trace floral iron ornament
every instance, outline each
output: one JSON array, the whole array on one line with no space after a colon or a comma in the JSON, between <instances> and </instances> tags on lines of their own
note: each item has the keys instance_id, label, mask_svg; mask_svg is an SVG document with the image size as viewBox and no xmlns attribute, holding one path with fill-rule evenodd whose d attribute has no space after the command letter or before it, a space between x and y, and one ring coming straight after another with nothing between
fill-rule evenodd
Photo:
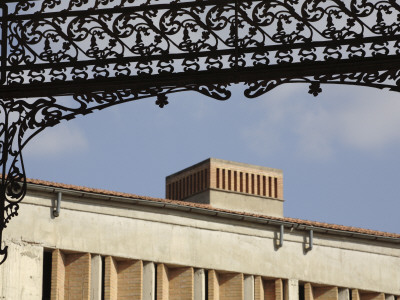
<instances>
[{"instance_id":1,"label":"floral iron ornament","mask_svg":"<svg viewBox=\"0 0 400 300\"><path fill-rule=\"evenodd\" d=\"M65 120L125 102L154 97L158 106L162 107L168 104L168 94L185 91L196 91L217 100L228 100L231 94L228 88L231 84L241 82L246 85L244 95L249 98L255 98L282 84L303 82L309 84L309 93L316 96L322 91L321 84L350 84L400 91L400 0L144 0L2 0L0 4L0 143L2 175L0 189L0 238L10 219L18 214L19 203L26 194L26 178L21 149L38 133ZM7 258L7 248L0 246L1 264Z\"/></svg>"}]
</instances>

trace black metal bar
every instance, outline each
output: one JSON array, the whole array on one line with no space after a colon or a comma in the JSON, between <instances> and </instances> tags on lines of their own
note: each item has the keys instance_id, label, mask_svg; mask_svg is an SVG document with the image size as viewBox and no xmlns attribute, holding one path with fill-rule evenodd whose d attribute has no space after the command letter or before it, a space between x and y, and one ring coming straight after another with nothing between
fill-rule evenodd
<instances>
[{"instance_id":1,"label":"black metal bar","mask_svg":"<svg viewBox=\"0 0 400 300\"><path fill-rule=\"evenodd\" d=\"M2 30L1 35L1 57L0 84L1 85L5 84L6 80L7 59L7 40L8 36L7 34L8 20L7 15L8 17L8 9L7 5L3 4L0 6L2 11L1 30Z\"/></svg>"}]
</instances>

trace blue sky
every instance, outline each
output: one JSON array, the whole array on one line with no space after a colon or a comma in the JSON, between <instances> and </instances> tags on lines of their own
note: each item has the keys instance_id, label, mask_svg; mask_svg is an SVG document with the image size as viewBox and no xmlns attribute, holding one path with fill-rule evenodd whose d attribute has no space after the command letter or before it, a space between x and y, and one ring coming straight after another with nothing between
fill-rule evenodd
<instances>
[{"instance_id":1,"label":"blue sky","mask_svg":"<svg viewBox=\"0 0 400 300\"><path fill-rule=\"evenodd\" d=\"M400 233L400 219L398 215L400 188L399 178L400 158L400 101L398 93L368 88L334 85L322 85L323 93L316 98L308 94L308 84L289 84L280 87L256 99L248 99L243 96L243 89L240 85L231 87L234 96L228 101L220 102L196 93L183 93L169 96L170 104L161 109L154 104L155 98L120 105L63 123L44 132L28 145L24 154L27 177L157 197L164 197L165 177L170 174L207 158L212 157L282 169L284 173L285 216Z\"/></svg>"}]
</instances>

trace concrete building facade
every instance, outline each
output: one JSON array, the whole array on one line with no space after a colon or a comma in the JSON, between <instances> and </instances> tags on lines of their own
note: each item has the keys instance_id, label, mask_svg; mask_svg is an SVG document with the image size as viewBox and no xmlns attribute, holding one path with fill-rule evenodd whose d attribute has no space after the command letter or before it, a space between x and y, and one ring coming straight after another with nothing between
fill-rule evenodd
<instances>
[{"instance_id":1,"label":"concrete building facade","mask_svg":"<svg viewBox=\"0 0 400 300\"><path fill-rule=\"evenodd\" d=\"M254 166L213 159L209 159L166 178L166 199L160 199L34 180L29 180L28 193L21 206L19 216L12 221L4 232L4 242L9 248L9 258L0 268L0 299L86 299L193 300L400 300L400 235L376 231L283 217L283 176L280 170ZM58 214L54 212L59 201L61 209Z\"/></svg>"}]
</instances>

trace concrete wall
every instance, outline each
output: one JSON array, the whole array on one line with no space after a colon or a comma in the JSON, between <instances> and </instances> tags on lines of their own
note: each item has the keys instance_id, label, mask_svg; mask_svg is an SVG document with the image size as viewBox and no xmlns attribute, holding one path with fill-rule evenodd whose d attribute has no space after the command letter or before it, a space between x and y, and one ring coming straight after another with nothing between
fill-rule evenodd
<instances>
[{"instance_id":1,"label":"concrete wall","mask_svg":"<svg viewBox=\"0 0 400 300\"><path fill-rule=\"evenodd\" d=\"M15 239L7 238L5 243L8 247L8 258L0 267L0 299L35 299L39 300L42 299L42 276L43 254L43 249L40 244L23 240L20 236L16 236Z\"/></svg>"},{"instance_id":2,"label":"concrete wall","mask_svg":"<svg viewBox=\"0 0 400 300\"><path fill-rule=\"evenodd\" d=\"M146 206L97 198L75 196L64 194L59 218L52 217L52 202L57 196L53 193L38 193L28 195L21 206L19 216L11 221L4 233L4 241L10 248L10 256L6 263L0 267L0 295L6 299L41 299L42 255L43 248L59 249L139 260L156 262L179 266L184 266L263 276L267 277L288 279L327 285L360 289L400 295L400 251L399 244L341 236L314 233L314 246L311 251L307 251L308 232L294 228L285 231L283 247L277 248L277 241L279 227L236 220L223 219L212 215L202 215L180 210ZM296 294L293 289L287 288L286 293Z\"/></svg>"},{"instance_id":3,"label":"concrete wall","mask_svg":"<svg viewBox=\"0 0 400 300\"><path fill-rule=\"evenodd\" d=\"M250 195L236 192L225 191L216 189L209 189L185 199L185 201L204 204L210 204L212 207L241 212L246 212L256 214L260 214L277 217L283 217L283 206L284 200L279 199L262 197L254 195Z\"/></svg>"}]
</instances>

